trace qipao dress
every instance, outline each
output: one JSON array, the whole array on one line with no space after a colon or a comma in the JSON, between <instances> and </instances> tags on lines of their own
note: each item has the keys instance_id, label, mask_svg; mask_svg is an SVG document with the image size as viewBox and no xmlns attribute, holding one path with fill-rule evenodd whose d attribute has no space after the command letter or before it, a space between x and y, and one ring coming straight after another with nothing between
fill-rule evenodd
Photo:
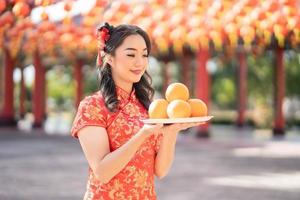
<instances>
[{"instance_id":1,"label":"qipao dress","mask_svg":"<svg viewBox=\"0 0 300 200\"><path fill-rule=\"evenodd\" d=\"M111 112L106 108L103 97L99 91L91 95L84 98L80 103L71 130L72 137L78 138L78 131L86 126L98 126L103 127L106 129L109 140L110 152L113 152L124 144L139 131L143 124L139 119L148 118L148 110L141 104L137 98L134 89L130 94L116 85L116 91L119 102L117 112ZM156 200L156 195L154 187L154 169L156 153L157 153L162 136L161 134L153 134L152 136L148 137L140 147L127 165L107 183L100 183L96 178L91 168L89 167L87 186L84 200L138 200Z\"/></svg>"}]
</instances>

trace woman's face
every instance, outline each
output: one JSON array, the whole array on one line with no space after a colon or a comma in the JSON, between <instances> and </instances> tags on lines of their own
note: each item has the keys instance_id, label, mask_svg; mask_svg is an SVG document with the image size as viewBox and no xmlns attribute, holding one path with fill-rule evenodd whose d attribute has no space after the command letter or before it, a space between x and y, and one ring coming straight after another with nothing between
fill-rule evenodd
<instances>
[{"instance_id":1,"label":"woman's face","mask_svg":"<svg viewBox=\"0 0 300 200\"><path fill-rule=\"evenodd\" d=\"M127 85L135 83L139 81L144 73L148 65L148 56L147 47L145 41L142 36L137 34L135 35L131 35L124 39L123 43L117 48L115 52L115 56L110 57L110 62L112 69L112 76L117 86Z\"/></svg>"}]
</instances>

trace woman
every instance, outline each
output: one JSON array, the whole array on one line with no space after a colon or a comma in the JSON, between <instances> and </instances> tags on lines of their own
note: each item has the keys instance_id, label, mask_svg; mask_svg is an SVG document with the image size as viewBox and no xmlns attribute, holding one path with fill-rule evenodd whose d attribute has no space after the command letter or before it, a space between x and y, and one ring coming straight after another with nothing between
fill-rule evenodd
<instances>
[{"instance_id":1,"label":"woman","mask_svg":"<svg viewBox=\"0 0 300 200\"><path fill-rule=\"evenodd\" d=\"M177 132L200 124L196 123L175 124L166 126L160 124L150 125L145 125L139 120L148 117L147 110L153 96L154 91L151 87L151 79L147 72L148 58L151 48L149 37L143 30L136 26L130 25L121 25L114 27L106 23L98 29L98 63L100 82L100 90L82 100L73 123L71 132L74 137L78 138L89 165L89 176L84 200L113 199L156 199L156 194L154 188L154 175L161 178L167 174L173 161Z\"/></svg>"}]
</instances>

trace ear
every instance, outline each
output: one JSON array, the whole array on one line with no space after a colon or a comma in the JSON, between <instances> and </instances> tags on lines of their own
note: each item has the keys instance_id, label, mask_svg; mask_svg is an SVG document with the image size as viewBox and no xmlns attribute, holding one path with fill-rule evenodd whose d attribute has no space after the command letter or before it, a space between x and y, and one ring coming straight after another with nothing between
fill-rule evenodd
<instances>
[{"instance_id":1,"label":"ear","mask_svg":"<svg viewBox=\"0 0 300 200\"><path fill-rule=\"evenodd\" d=\"M107 54L105 60L106 62L112 66L114 65L112 64L113 62L113 57L111 55Z\"/></svg>"}]
</instances>

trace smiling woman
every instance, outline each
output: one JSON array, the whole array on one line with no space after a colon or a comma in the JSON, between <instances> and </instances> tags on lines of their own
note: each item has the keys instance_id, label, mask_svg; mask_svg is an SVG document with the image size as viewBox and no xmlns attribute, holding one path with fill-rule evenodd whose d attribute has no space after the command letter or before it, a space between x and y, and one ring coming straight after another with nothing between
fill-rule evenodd
<instances>
[{"instance_id":1,"label":"smiling woman","mask_svg":"<svg viewBox=\"0 0 300 200\"><path fill-rule=\"evenodd\" d=\"M154 175L160 178L166 175L173 161L177 133L182 130L199 124L191 123L176 124L165 127L161 124L153 125L144 125L140 119L148 118L148 107L151 102L154 91L151 85L151 77L147 74L148 61L151 45L148 35L139 27L131 25L121 25L114 27L106 23L98 28L98 51L97 66L99 70L100 90L81 101L74 121L71 132L74 137L78 138L89 165L89 179L84 200L113 199L147 199L156 200L154 185Z\"/></svg>"}]
</instances>

